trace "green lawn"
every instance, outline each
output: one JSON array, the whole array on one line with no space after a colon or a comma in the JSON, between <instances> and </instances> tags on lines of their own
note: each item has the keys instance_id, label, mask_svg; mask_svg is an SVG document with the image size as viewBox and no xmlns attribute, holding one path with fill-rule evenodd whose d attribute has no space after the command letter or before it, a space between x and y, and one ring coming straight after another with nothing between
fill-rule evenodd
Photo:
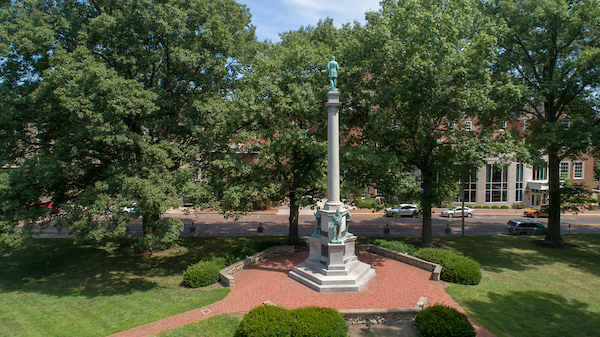
<instances>
[{"instance_id":1,"label":"green lawn","mask_svg":"<svg viewBox=\"0 0 600 337\"><path fill-rule=\"evenodd\" d=\"M230 251L251 240L261 240L270 238L186 238L181 240L181 244L188 248L187 252L175 252L145 256L133 256L120 249L111 254L92 246L74 246L71 239L35 239L31 248L0 260L0 336L102 336L121 331L209 304L224 298L229 292L228 288L214 287L195 290L182 287L182 273L187 267L211 252Z\"/></svg>"},{"instance_id":2,"label":"green lawn","mask_svg":"<svg viewBox=\"0 0 600 337\"><path fill-rule=\"evenodd\" d=\"M189 265L211 252L231 251L245 242L270 238L186 238L181 242L189 251L182 253L176 252L150 256L132 256L120 250L111 255L92 246L75 247L70 239L36 239L31 249L0 260L0 336L103 336L212 303L226 296L229 290L220 287L192 290L181 286L181 273ZM434 238L437 242L477 260L482 266L483 276L481 284L476 286L449 285L447 292L479 322L499 336L597 336L600 329L600 235L565 235L564 240L578 247L562 249L543 248L531 242L542 237L504 236L449 237ZM164 333L160 336L233 336L239 321L237 317L221 315Z\"/></svg>"},{"instance_id":3,"label":"green lawn","mask_svg":"<svg viewBox=\"0 0 600 337\"><path fill-rule=\"evenodd\" d=\"M487 328L499 336L561 336L600 336L600 235L564 235L564 241L578 246L571 248L546 248L533 244L532 240L540 240L544 237L504 236L450 237L436 238L435 241L473 258L481 264L483 275L481 284L476 286L450 285L446 290L466 311Z\"/></svg>"}]
</instances>

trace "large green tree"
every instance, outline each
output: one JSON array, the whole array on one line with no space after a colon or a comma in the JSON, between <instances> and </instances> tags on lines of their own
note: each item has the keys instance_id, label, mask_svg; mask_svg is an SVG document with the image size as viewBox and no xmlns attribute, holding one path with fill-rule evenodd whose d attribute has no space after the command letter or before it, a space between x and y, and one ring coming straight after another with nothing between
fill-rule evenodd
<instances>
[{"instance_id":1,"label":"large green tree","mask_svg":"<svg viewBox=\"0 0 600 337\"><path fill-rule=\"evenodd\" d=\"M477 9L477 3L468 0L450 1L416 0L383 0L379 11L367 13L366 27L355 26L346 54L349 80L343 89L349 93L352 123L360 128L362 137L371 144L384 149L397 158L395 162L408 172L416 171L421 184L420 200L423 212L422 246L432 245L431 207L445 198L453 198L457 192L457 183L463 173L480 166L485 155L464 155L466 141L474 140L493 139L493 134L483 127L501 116L501 106L495 98L501 95L518 95L518 90L493 76L492 71L496 48L493 26ZM481 121L477 127L474 123L469 127L463 122L468 119ZM387 172L394 175L398 168L390 168ZM467 150L484 150L476 146Z\"/></svg>"},{"instance_id":2,"label":"large green tree","mask_svg":"<svg viewBox=\"0 0 600 337\"><path fill-rule=\"evenodd\" d=\"M144 236L141 244L148 248L164 248L177 239L183 227L180 220L161 217L166 210L180 205L182 196L194 196L198 200L211 198L211 189L202 180L210 176L211 158L228 144L227 105L239 73L239 62L255 39L248 9L232 0L195 0L41 1L14 1L0 10L3 22L0 38L0 93L0 140L1 180L0 231L8 245L21 235L31 235L35 220L42 218L47 210L39 207L40 198L48 197L65 212L56 222L82 237L108 241L125 233L128 217L119 212L122 206L138 201L143 217Z\"/></svg>"},{"instance_id":3,"label":"large green tree","mask_svg":"<svg viewBox=\"0 0 600 337\"><path fill-rule=\"evenodd\" d=\"M560 229L561 193L559 167L561 160L568 158L577 158L583 154L592 154L597 150L600 135L598 113L598 91L600 87L600 2L595 0L574 1L560 0L537 0L507 1L480 1L497 20L502 32L499 41L500 60L498 70L506 72L527 89L521 113L530 118L526 135L526 141L535 157L547 155L549 188L548 233L544 241L558 245L563 242Z\"/></svg>"},{"instance_id":4,"label":"large green tree","mask_svg":"<svg viewBox=\"0 0 600 337\"><path fill-rule=\"evenodd\" d=\"M327 74L323 72L329 60L339 48L339 31L333 25L332 20L319 21L317 26L310 26L281 34L282 41L278 43L264 42L243 77L244 88L237 92L236 99L240 105L239 112L239 139L254 155L252 163L241 166L231 166L231 173L227 174L227 183L231 185L224 194L238 201L243 195L289 202L290 207L289 226L289 242L299 243L298 225L299 207L313 205L320 199L326 197L327 145L326 140L327 110L325 105L328 82Z\"/></svg>"}]
</instances>

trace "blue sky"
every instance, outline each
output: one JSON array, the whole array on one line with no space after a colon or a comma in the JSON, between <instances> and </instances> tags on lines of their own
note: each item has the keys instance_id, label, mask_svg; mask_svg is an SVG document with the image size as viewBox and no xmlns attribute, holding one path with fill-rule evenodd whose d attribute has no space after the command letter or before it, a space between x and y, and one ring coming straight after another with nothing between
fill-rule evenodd
<instances>
[{"instance_id":1,"label":"blue sky","mask_svg":"<svg viewBox=\"0 0 600 337\"><path fill-rule=\"evenodd\" d=\"M358 21L365 24L364 14L368 11L375 11L379 9L379 0L340 0L336 1L332 0L237 0L239 3L247 5L252 15L252 23L256 28L256 32L257 38L261 41L268 39L274 42L280 41L278 34L282 32L299 29L301 26L316 25L320 19L333 18L335 27L341 27L343 23Z\"/></svg>"}]
</instances>

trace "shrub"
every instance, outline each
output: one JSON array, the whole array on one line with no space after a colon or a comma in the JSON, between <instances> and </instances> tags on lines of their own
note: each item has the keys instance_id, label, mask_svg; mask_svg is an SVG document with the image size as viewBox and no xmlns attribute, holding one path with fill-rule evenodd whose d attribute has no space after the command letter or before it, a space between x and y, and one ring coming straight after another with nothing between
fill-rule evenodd
<instances>
[{"instance_id":1,"label":"shrub","mask_svg":"<svg viewBox=\"0 0 600 337\"><path fill-rule=\"evenodd\" d=\"M311 306L294 309L291 311L297 320L295 329L293 333L293 337L346 337L348 332L348 327L343 316L336 310L331 308Z\"/></svg>"},{"instance_id":2,"label":"shrub","mask_svg":"<svg viewBox=\"0 0 600 337\"><path fill-rule=\"evenodd\" d=\"M464 314L451 307L443 305L437 305L437 304L420 311L415 318L415 323L417 327L419 336L424 337L437 337L441 336L448 337L475 337L476 333L474 328Z\"/></svg>"},{"instance_id":3,"label":"shrub","mask_svg":"<svg viewBox=\"0 0 600 337\"><path fill-rule=\"evenodd\" d=\"M514 203L510 206L514 209L524 209L528 207L522 202L518 202L520 203Z\"/></svg>"},{"instance_id":4,"label":"shrub","mask_svg":"<svg viewBox=\"0 0 600 337\"><path fill-rule=\"evenodd\" d=\"M444 281L468 285L477 285L481 280L481 272L479 263L469 257L459 255L449 250L434 248L425 248L418 251L415 256L424 260L439 264L442 266L442 271L440 277Z\"/></svg>"},{"instance_id":5,"label":"shrub","mask_svg":"<svg viewBox=\"0 0 600 337\"><path fill-rule=\"evenodd\" d=\"M499 206L495 205L491 206L491 209L499 209Z\"/></svg>"},{"instance_id":6,"label":"shrub","mask_svg":"<svg viewBox=\"0 0 600 337\"><path fill-rule=\"evenodd\" d=\"M473 207L476 209L480 209L483 207L481 205L477 205Z\"/></svg>"},{"instance_id":7,"label":"shrub","mask_svg":"<svg viewBox=\"0 0 600 337\"><path fill-rule=\"evenodd\" d=\"M376 199L372 198L366 198L364 199L356 199L355 198L354 203L357 208L363 208L374 209L378 207L378 204Z\"/></svg>"},{"instance_id":8,"label":"shrub","mask_svg":"<svg viewBox=\"0 0 600 337\"><path fill-rule=\"evenodd\" d=\"M402 253L407 253L414 256L418 249L414 246L401 241L390 240L390 241L385 240L381 239L377 239L373 241L372 240L372 244L385 248L396 251Z\"/></svg>"},{"instance_id":9,"label":"shrub","mask_svg":"<svg viewBox=\"0 0 600 337\"><path fill-rule=\"evenodd\" d=\"M296 329L296 320L290 311L280 307L272 305L259 305L245 315L238 329L236 336L243 337L268 337L291 336L292 332Z\"/></svg>"},{"instance_id":10,"label":"shrub","mask_svg":"<svg viewBox=\"0 0 600 337\"><path fill-rule=\"evenodd\" d=\"M237 259L242 259L246 257L251 256L268 248L272 246L276 246L281 244L281 240L277 240L273 239L274 240L270 240L255 242L245 243L231 254Z\"/></svg>"},{"instance_id":11,"label":"shrub","mask_svg":"<svg viewBox=\"0 0 600 337\"><path fill-rule=\"evenodd\" d=\"M484 209L489 209L492 208L488 205L485 205L481 208Z\"/></svg>"},{"instance_id":12,"label":"shrub","mask_svg":"<svg viewBox=\"0 0 600 337\"><path fill-rule=\"evenodd\" d=\"M503 205L499 208L502 209L509 209L509 207L505 205Z\"/></svg>"},{"instance_id":13,"label":"shrub","mask_svg":"<svg viewBox=\"0 0 600 337\"><path fill-rule=\"evenodd\" d=\"M209 285L214 283L219 280L219 271L226 266L224 258L215 258L208 261L201 261L195 264L189 266L186 270L183 275L183 280L185 284L189 287L195 288Z\"/></svg>"}]
</instances>

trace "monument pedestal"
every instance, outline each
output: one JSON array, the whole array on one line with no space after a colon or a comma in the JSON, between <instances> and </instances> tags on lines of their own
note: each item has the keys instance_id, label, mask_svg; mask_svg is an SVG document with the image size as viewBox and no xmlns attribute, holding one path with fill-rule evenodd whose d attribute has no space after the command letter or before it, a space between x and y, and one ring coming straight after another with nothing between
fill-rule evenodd
<instances>
[{"instance_id":1,"label":"monument pedestal","mask_svg":"<svg viewBox=\"0 0 600 337\"><path fill-rule=\"evenodd\" d=\"M306 260L296 266L289 274L291 278L319 292L332 292L359 291L370 279L376 272L369 265L358 260L355 254L355 244L357 237L349 233L347 223L348 209L339 209L342 220L338 230L334 224L334 216L338 210L320 210L321 222L320 235L317 229L309 239L310 255Z\"/></svg>"}]
</instances>

